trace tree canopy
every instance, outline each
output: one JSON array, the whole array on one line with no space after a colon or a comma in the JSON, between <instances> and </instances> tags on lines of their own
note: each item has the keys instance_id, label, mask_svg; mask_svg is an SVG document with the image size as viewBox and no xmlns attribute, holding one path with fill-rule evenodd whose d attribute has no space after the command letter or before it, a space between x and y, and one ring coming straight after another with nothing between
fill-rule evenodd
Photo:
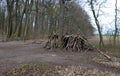
<instances>
[{"instance_id":1,"label":"tree canopy","mask_svg":"<svg viewBox=\"0 0 120 76\"><path fill-rule=\"evenodd\" d=\"M31 37L36 37L42 35L51 34L54 32L56 32L60 34L61 35L65 34L66 32L70 34L81 33L87 36L93 34L93 28L89 20L89 16L87 14L76 1L68 0L6 0L6 2L5 3L1 2L2 6L1 4L0 8L1 6L0 11L0 32L6 36L8 40L9 39L19 37L25 40ZM5 5L7 6L4 6Z\"/></svg>"}]
</instances>

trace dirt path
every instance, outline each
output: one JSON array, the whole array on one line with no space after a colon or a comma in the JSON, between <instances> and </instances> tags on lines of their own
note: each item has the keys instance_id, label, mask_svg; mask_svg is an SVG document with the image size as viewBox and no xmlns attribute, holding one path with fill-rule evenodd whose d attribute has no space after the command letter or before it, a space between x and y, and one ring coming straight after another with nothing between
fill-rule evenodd
<instances>
[{"instance_id":1,"label":"dirt path","mask_svg":"<svg viewBox=\"0 0 120 76\"><path fill-rule=\"evenodd\" d=\"M99 69L103 71L108 71L116 73L119 73L120 71L120 70L112 67L110 67L103 65L98 64L91 61L92 57L96 56L99 53L95 52L90 52L76 53L70 52L70 53L56 49L57 50L50 49L52 50L48 50L43 48L43 44L33 44L31 43L33 42L29 41L25 43L24 43L20 41L14 41L10 42L0 42L0 75L3 71L4 72L12 68L17 66L18 65L26 63L37 63L41 62L44 63L48 63L60 65L80 65L85 66L91 68L95 68Z\"/></svg>"}]
</instances>

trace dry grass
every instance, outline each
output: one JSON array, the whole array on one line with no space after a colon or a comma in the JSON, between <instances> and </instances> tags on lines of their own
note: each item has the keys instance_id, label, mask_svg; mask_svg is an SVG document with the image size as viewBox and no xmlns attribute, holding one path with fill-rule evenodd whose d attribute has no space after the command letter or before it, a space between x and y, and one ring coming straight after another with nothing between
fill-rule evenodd
<instances>
[{"instance_id":1,"label":"dry grass","mask_svg":"<svg viewBox=\"0 0 120 76\"><path fill-rule=\"evenodd\" d=\"M8 72L7 72L3 75L8 76L120 76L119 74L117 74L105 71L103 72L104 71L100 71L96 69L92 69L84 67L78 66L57 66L53 65L39 64L31 64L27 65L29 64L26 64L22 65L20 67L16 68L13 69Z\"/></svg>"},{"instance_id":2,"label":"dry grass","mask_svg":"<svg viewBox=\"0 0 120 76\"><path fill-rule=\"evenodd\" d=\"M107 60L104 56L100 55L97 56L92 59L92 60L97 63L106 65L107 66L108 66L120 69L120 58L113 57L112 60L112 61Z\"/></svg>"},{"instance_id":3,"label":"dry grass","mask_svg":"<svg viewBox=\"0 0 120 76\"><path fill-rule=\"evenodd\" d=\"M108 52L110 52L108 53L114 56L119 57L120 57L120 35L118 38L117 36L116 44L114 44L113 39L113 37L109 36L103 36L104 43L104 47L101 48L105 50ZM99 37L97 36L93 36L90 40L89 38L89 42L97 47L99 47Z\"/></svg>"}]
</instances>

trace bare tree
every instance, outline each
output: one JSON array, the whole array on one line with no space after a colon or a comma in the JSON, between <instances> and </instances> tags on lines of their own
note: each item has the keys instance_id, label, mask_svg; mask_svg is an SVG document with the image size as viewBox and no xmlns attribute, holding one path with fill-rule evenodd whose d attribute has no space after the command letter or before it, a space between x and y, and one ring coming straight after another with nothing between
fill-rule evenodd
<instances>
[{"instance_id":1,"label":"bare tree","mask_svg":"<svg viewBox=\"0 0 120 76\"><path fill-rule=\"evenodd\" d=\"M13 25L12 27L13 21L13 16L12 18L13 14L13 10L14 4L14 0L11 1L7 0L6 0L7 4L8 17L8 21L7 32L7 38L10 38L12 36L13 30Z\"/></svg>"},{"instance_id":2,"label":"bare tree","mask_svg":"<svg viewBox=\"0 0 120 76\"><path fill-rule=\"evenodd\" d=\"M22 13L20 19L20 23L19 21L18 25L16 29L16 32L15 33L16 37L21 37L22 35L22 24L24 15L26 11L27 7L28 0L26 0L24 3L24 5Z\"/></svg>"},{"instance_id":3,"label":"bare tree","mask_svg":"<svg viewBox=\"0 0 120 76\"><path fill-rule=\"evenodd\" d=\"M85 32L86 28L93 33L92 27L90 23L89 18L87 14L75 1L76 0L6 0L7 6L4 8L7 9L7 12L4 12L5 18L4 16L4 20L5 19L3 22L7 21L7 24L6 22L4 27L7 28L4 30L6 33L7 38L16 39L22 39L26 40L28 37L32 37L32 39L34 35L35 36L37 37L46 34L52 33L55 31L57 31L62 36L65 32L69 31L71 33L69 34L76 33L82 31L83 33L83 30L86 35L91 32L86 31ZM0 29L3 29L2 25L2 21L0 19ZM2 18L2 14L0 13L1 18ZM5 13L6 13L7 13L6 16Z\"/></svg>"},{"instance_id":4,"label":"bare tree","mask_svg":"<svg viewBox=\"0 0 120 76\"><path fill-rule=\"evenodd\" d=\"M23 40L25 41L27 37L28 29L30 27L29 24L29 20L30 22L29 18L32 10L33 4L33 0L30 1L30 4L29 1L29 0L28 1L28 6L30 6L26 9L28 9L26 12L26 20L24 29L23 36Z\"/></svg>"},{"instance_id":5,"label":"bare tree","mask_svg":"<svg viewBox=\"0 0 120 76\"><path fill-rule=\"evenodd\" d=\"M115 0L115 26L114 39L114 44L116 44L116 39L118 30L117 23L117 0Z\"/></svg>"},{"instance_id":6,"label":"bare tree","mask_svg":"<svg viewBox=\"0 0 120 76\"><path fill-rule=\"evenodd\" d=\"M3 6L4 2L3 4L1 0L0 3L0 34L2 34L3 35L5 31L5 27L4 29L5 25L5 6Z\"/></svg>"},{"instance_id":7,"label":"bare tree","mask_svg":"<svg viewBox=\"0 0 120 76\"><path fill-rule=\"evenodd\" d=\"M91 0L89 1L91 8L92 12L95 22L96 25L99 33L99 37L100 39L99 44L100 46L104 46L104 44L101 30L100 24L98 19L99 13L102 3L103 4L102 2L99 6L99 8L96 13L94 3L96 3L96 0Z\"/></svg>"}]
</instances>

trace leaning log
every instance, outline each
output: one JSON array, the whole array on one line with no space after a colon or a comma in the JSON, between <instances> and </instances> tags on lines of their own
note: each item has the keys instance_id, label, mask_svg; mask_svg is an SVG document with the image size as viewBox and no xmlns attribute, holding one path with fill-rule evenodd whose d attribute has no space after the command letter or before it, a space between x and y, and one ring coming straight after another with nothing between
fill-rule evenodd
<instances>
[{"instance_id":1,"label":"leaning log","mask_svg":"<svg viewBox=\"0 0 120 76\"><path fill-rule=\"evenodd\" d=\"M112 58L110 56L98 49L96 49L97 51L109 60L112 61Z\"/></svg>"},{"instance_id":2,"label":"leaning log","mask_svg":"<svg viewBox=\"0 0 120 76\"><path fill-rule=\"evenodd\" d=\"M99 49L90 43L86 40L86 41L88 44L89 45L96 51L97 51L102 55L108 59L106 60L112 61L112 58L110 56L103 52Z\"/></svg>"}]
</instances>

